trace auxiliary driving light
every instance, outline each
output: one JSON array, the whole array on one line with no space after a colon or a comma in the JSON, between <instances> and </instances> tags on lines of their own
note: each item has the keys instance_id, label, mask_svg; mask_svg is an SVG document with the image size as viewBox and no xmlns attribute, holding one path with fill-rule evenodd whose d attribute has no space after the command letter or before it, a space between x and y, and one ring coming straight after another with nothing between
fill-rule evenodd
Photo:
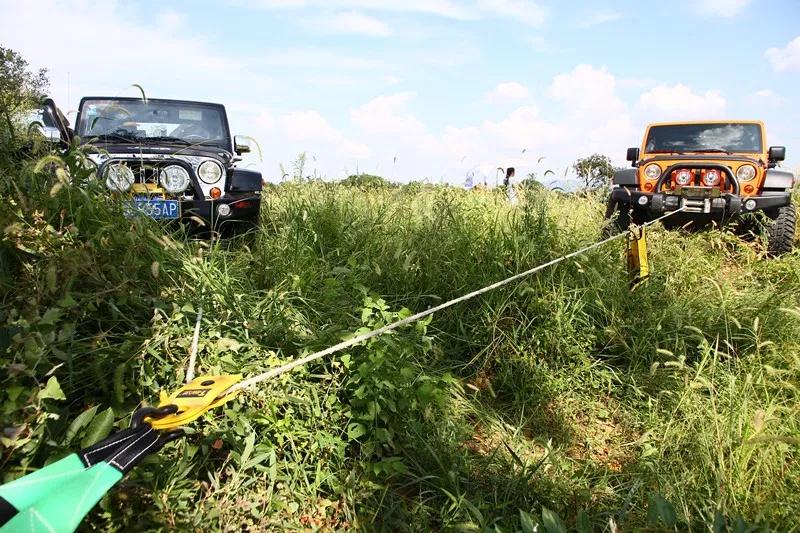
<instances>
[{"instance_id":1,"label":"auxiliary driving light","mask_svg":"<svg viewBox=\"0 0 800 533\"><path fill-rule=\"evenodd\" d=\"M719 170L714 169L710 169L703 172L702 179L704 185L709 186L714 186L720 183L720 174Z\"/></svg>"},{"instance_id":2,"label":"auxiliary driving light","mask_svg":"<svg viewBox=\"0 0 800 533\"><path fill-rule=\"evenodd\" d=\"M231 213L231 209L229 205L227 204L220 204L217 208L217 212L219 216L224 217L228 217Z\"/></svg>"},{"instance_id":3,"label":"auxiliary driving light","mask_svg":"<svg viewBox=\"0 0 800 533\"><path fill-rule=\"evenodd\" d=\"M648 197L646 196L640 196L638 199L638 204L643 206L647 204L648 202Z\"/></svg>"},{"instance_id":4,"label":"auxiliary driving light","mask_svg":"<svg viewBox=\"0 0 800 533\"><path fill-rule=\"evenodd\" d=\"M133 172L127 165L121 164L115 164L106 167L105 171L106 185L110 190L118 192L127 192L132 186L135 180Z\"/></svg>"},{"instance_id":5,"label":"auxiliary driving light","mask_svg":"<svg viewBox=\"0 0 800 533\"><path fill-rule=\"evenodd\" d=\"M181 165L169 165L160 171L159 180L163 188L168 192L172 194L177 194L187 189L190 183L190 178L188 173Z\"/></svg>"},{"instance_id":6,"label":"auxiliary driving light","mask_svg":"<svg viewBox=\"0 0 800 533\"><path fill-rule=\"evenodd\" d=\"M751 211L755 209L756 207L756 201L753 199L749 199L745 201L744 206L746 210Z\"/></svg>"},{"instance_id":7,"label":"auxiliary driving light","mask_svg":"<svg viewBox=\"0 0 800 533\"><path fill-rule=\"evenodd\" d=\"M692 179L692 172L687 169L681 169L676 172L675 176L675 180L678 185L685 186L691 183Z\"/></svg>"}]
</instances>

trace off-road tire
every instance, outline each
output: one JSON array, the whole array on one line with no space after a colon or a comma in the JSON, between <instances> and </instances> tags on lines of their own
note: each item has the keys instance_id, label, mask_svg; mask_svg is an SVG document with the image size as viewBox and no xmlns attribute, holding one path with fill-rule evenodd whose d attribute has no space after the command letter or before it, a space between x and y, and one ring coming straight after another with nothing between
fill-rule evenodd
<instances>
[{"instance_id":1,"label":"off-road tire","mask_svg":"<svg viewBox=\"0 0 800 533\"><path fill-rule=\"evenodd\" d=\"M628 230L631 222L631 218L630 205L618 202L609 198L604 218L605 219L603 229L601 234L603 239L605 239Z\"/></svg>"},{"instance_id":2,"label":"off-road tire","mask_svg":"<svg viewBox=\"0 0 800 533\"><path fill-rule=\"evenodd\" d=\"M792 202L789 205L781 207L776 210L776 214L773 218L773 222L768 232L767 251L770 256L776 257L792 251L794 243L796 224L796 207Z\"/></svg>"}]
</instances>

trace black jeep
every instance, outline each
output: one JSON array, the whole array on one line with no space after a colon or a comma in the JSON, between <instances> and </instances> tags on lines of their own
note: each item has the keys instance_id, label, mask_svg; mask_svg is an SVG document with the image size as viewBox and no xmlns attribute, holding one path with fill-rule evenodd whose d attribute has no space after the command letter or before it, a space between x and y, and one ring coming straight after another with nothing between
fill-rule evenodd
<instances>
[{"instance_id":1,"label":"black jeep","mask_svg":"<svg viewBox=\"0 0 800 533\"><path fill-rule=\"evenodd\" d=\"M86 97L81 100L74 131L51 99L46 100L45 109L58 127L63 141L69 143L76 137L81 144L90 144L89 158L97 167L96 174L114 194L125 195L126 214L135 216L143 213L156 219L179 220L189 224L192 229L204 228L218 230L257 226L259 217L262 183L262 173L235 167L241 156L251 148L231 136L224 105L176 100L109 97Z\"/></svg>"}]
</instances>

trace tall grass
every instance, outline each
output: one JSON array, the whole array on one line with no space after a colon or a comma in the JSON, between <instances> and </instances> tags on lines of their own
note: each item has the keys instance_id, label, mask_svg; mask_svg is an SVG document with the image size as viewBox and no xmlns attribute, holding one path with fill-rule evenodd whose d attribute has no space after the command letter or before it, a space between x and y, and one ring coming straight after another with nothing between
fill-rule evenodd
<instances>
[{"instance_id":1,"label":"tall grass","mask_svg":"<svg viewBox=\"0 0 800 533\"><path fill-rule=\"evenodd\" d=\"M429 324L400 331L339 357L315 363L249 392L191 426L189 437L140 465L86 521L97 529L241 529L519 530L538 520L547 531L559 529L555 514L570 528L665 527L672 520L657 513L660 504L674 510L676 527L697 529L726 520L792 530L800 503L798 383L800 379L800 260L796 254L766 262L760 243L743 243L727 232L686 233L655 229L650 236L653 277L631 293L618 243L436 315ZM55 176L32 161L3 170L2 196L11 209L3 212L0 358L6 371L0 393L3 409L2 472L10 479L76 448L65 436L69 422L90 407L112 408L119 428L141 400L154 402L160 389L173 389L183 378L196 310L204 307L198 371L250 374L335 342L360 328L376 326L407 310L418 311L596 241L602 222L602 198L529 190L515 208L499 194L417 184L389 187L287 182L265 190L261 229L253 236L222 242L193 241L145 220L129 221L98 188L67 182L53 192ZM67 400L41 399L37 393L54 375Z\"/></svg>"}]
</instances>

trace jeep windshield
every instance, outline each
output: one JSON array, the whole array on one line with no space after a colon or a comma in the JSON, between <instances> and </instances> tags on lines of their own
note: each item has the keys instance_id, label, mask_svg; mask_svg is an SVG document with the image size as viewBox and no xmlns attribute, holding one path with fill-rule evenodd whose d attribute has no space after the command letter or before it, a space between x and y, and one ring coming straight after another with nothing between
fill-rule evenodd
<instances>
[{"instance_id":1,"label":"jeep windshield","mask_svg":"<svg viewBox=\"0 0 800 533\"><path fill-rule=\"evenodd\" d=\"M220 105L175 101L108 98L110 99L85 99L82 103L76 127L76 133L86 140L97 139L105 142L148 145L157 144L168 144L184 146L202 146L206 145L228 149L229 142L224 114Z\"/></svg>"},{"instance_id":2,"label":"jeep windshield","mask_svg":"<svg viewBox=\"0 0 800 533\"><path fill-rule=\"evenodd\" d=\"M645 145L645 153L651 154L666 153L759 153L763 152L761 127L757 124L741 123L710 123L708 124L687 124L652 126L649 131Z\"/></svg>"}]
</instances>

